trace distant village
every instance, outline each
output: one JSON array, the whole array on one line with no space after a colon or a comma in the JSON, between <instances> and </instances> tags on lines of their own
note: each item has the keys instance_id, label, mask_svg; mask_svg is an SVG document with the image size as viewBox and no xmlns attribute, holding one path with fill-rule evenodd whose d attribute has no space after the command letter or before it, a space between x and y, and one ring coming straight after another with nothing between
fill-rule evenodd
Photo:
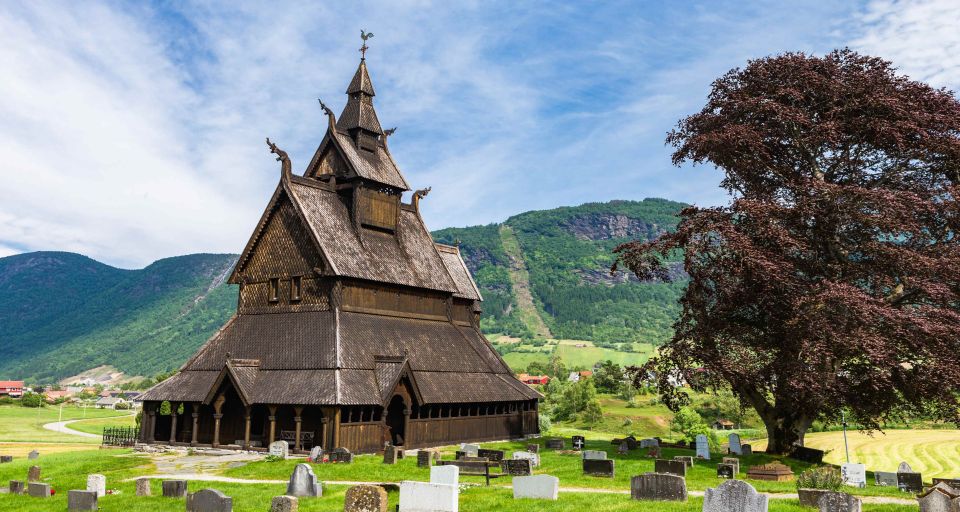
<instances>
[{"instance_id":1,"label":"distant village","mask_svg":"<svg viewBox=\"0 0 960 512\"><path fill-rule=\"evenodd\" d=\"M89 378L66 386L45 386L34 389L25 385L24 381L12 380L0 381L0 400L5 401L19 400L25 406L32 401L35 407L45 404L50 405L70 404L78 406L120 410L139 409L142 404L140 400L141 391L124 390L112 385L105 385Z\"/></svg>"}]
</instances>

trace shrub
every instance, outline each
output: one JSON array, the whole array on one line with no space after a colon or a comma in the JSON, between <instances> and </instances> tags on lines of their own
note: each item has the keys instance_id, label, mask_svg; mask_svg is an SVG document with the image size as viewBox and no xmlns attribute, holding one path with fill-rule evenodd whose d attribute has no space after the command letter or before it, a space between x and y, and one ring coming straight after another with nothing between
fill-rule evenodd
<instances>
[{"instance_id":1,"label":"shrub","mask_svg":"<svg viewBox=\"0 0 960 512\"><path fill-rule=\"evenodd\" d=\"M283 456L275 455L270 454L272 455L267 455L264 459L265 462L277 462L285 460Z\"/></svg>"},{"instance_id":2,"label":"shrub","mask_svg":"<svg viewBox=\"0 0 960 512\"><path fill-rule=\"evenodd\" d=\"M544 433L552 429L552 423L550 418L546 415L541 413L539 416L539 428L541 433Z\"/></svg>"},{"instance_id":3,"label":"shrub","mask_svg":"<svg viewBox=\"0 0 960 512\"><path fill-rule=\"evenodd\" d=\"M839 491L842 487L843 483L840 471L833 467L827 466L822 466L809 469L801 473L796 480L796 485L798 489L817 489L835 491Z\"/></svg>"},{"instance_id":4,"label":"shrub","mask_svg":"<svg viewBox=\"0 0 960 512\"><path fill-rule=\"evenodd\" d=\"M24 407L37 408L43 406L43 398L40 394L34 393L25 393L21 399L21 405Z\"/></svg>"},{"instance_id":5,"label":"shrub","mask_svg":"<svg viewBox=\"0 0 960 512\"><path fill-rule=\"evenodd\" d=\"M115 404L115 409L118 410L128 410L132 407L131 406L128 402L117 402L119 403Z\"/></svg>"}]
</instances>

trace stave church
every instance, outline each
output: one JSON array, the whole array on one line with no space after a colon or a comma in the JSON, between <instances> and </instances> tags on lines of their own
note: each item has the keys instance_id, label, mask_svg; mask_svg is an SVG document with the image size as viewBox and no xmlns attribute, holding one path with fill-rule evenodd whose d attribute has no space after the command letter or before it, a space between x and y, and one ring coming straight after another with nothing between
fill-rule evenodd
<instances>
[{"instance_id":1,"label":"stave church","mask_svg":"<svg viewBox=\"0 0 960 512\"><path fill-rule=\"evenodd\" d=\"M239 287L238 311L173 376L143 393L144 413L139 439L145 443L264 450L275 440L286 440L295 454L319 446L327 450L344 447L356 453L377 452L388 442L408 449L477 441L517 438L538 433L538 393L519 381L479 330L482 298L457 247L434 243L420 214L419 203L429 189L414 191L408 204L401 197L411 189L387 147L392 130L383 130L373 105L374 92L364 55L347 89L347 101L339 117L321 103L328 119L326 132L302 176L292 174L289 156L267 140L281 165L280 181L228 280Z\"/></svg>"}]
</instances>

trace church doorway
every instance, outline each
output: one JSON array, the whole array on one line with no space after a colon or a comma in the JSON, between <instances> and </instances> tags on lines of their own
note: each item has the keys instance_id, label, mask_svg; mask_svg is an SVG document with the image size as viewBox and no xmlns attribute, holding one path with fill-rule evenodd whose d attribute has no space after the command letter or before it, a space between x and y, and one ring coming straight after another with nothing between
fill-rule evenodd
<instances>
[{"instance_id":1,"label":"church doorway","mask_svg":"<svg viewBox=\"0 0 960 512\"><path fill-rule=\"evenodd\" d=\"M394 446L402 446L404 443L405 430L404 432L405 422L404 411L406 407L403 397L399 395L395 395L391 400L387 408L386 423L390 430L391 442Z\"/></svg>"}]
</instances>

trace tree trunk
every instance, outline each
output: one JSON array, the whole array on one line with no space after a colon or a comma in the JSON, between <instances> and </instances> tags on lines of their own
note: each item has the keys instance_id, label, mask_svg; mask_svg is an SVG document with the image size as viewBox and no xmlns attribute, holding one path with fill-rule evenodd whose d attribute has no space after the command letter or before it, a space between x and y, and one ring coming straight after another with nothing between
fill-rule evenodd
<instances>
[{"instance_id":1,"label":"tree trunk","mask_svg":"<svg viewBox=\"0 0 960 512\"><path fill-rule=\"evenodd\" d=\"M768 443L766 452L772 454L786 455L792 451L794 446L803 446L805 433L813 421L803 417L774 413L763 418L767 431Z\"/></svg>"}]
</instances>

